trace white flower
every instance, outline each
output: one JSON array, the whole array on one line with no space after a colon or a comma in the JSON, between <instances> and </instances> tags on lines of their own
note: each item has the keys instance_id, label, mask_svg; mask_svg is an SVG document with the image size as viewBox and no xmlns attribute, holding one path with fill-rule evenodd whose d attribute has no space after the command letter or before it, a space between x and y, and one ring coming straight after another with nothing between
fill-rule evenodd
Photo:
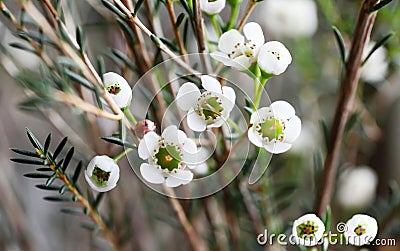
<instances>
[{"instance_id":1,"label":"white flower","mask_svg":"<svg viewBox=\"0 0 400 251\"><path fill-rule=\"evenodd\" d=\"M120 172L119 167L115 161L111 158L105 155L100 156L95 156L89 163L85 172L85 178L88 183L93 190L100 192L106 192L114 188L119 180Z\"/></svg>"},{"instance_id":2,"label":"white flower","mask_svg":"<svg viewBox=\"0 0 400 251\"><path fill-rule=\"evenodd\" d=\"M200 6L201 10L209 15L214 15L220 13L224 8L226 4L226 0L200 0Z\"/></svg>"},{"instance_id":3,"label":"white flower","mask_svg":"<svg viewBox=\"0 0 400 251\"><path fill-rule=\"evenodd\" d=\"M347 242L351 244L351 245L360 246L367 244L373 241L377 234L378 230L378 226L377 222L374 218L367 215L359 214L355 214L351 219L347 221L346 226L346 230L344 233Z\"/></svg>"},{"instance_id":4,"label":"white flower","mask_svg":"<svg viewBox=\"0 0 400 251\"><path fill-rule=\"evenodd\" d=\"M268 107L264 107L259 109L251 115L250 122L251 126L248 131L248 138L253 144L259 147L264 147L269 152L276 154L285 152L289 150L301 131L301 120L295 114L294 108L286 101L275 101Z\"/></svg>"},{"instance_id":5,"label":"white flower","mask_svg":"<svg viewBox=\"0 0 400 251\"><path fill-rule=\"evenodd\" d=\"M204 74L201 78L202 86L205 90L205 92L201 93L197 86L193 83L188 82L182 85L179 90L176 99L178 107L184 111L188 111L187 116L187 123L191 130L198 131L204 131L208 127L219 127L223 125L228 117L234 106L236 97L234 90L230 87L225 86L221 87L220 83L214 78Z\"/></svg>"},{"instance_id":6,"label":"white flower","mask_svg":"<svg viewBox=\"0 0 400 251\"><path fill-rule=\"evenodd\" d=\"M371 82L379 82L385 80L389 65L387 59L387 54L386 49L381 45L371 56L367 61L361 68L361 77L364 81ZM370 42L365 48L363 52L363 59L365 59L375 44L375 42Z\"/></svg>"},{"instance_id":7,"label":"white flower","mask_svg":"<svg viewBox=\"0 0 400 251\"><path fill-rule=\"evenodd\" d=\"M292 38L303 37L310 37L315 33L318 27L318 23L317 6L314 0L268 0L260 6L260 10L263 14L260 23L265 25L269 32L277 36L283 36Z\"/></svg>"},{"instance_id":8,"label":"white flower","mask_svg":"<svg viewBox=\"0 0 400 251\"><path fill-rule=\"evenodd\" d=\"M108 72L103 75L104 82L104 86L113 99L119 108L124 108L129 106L132 98L132 92L131 88L127 82L123 77L116 73L112 72Z\"/></svg>"},{"instance_id":9,"label":"white flower","mask_svg":"<svg viewBox=\"0 0 400 251\"><path fill-rule=\"evenodd\" d=\"M362 166L358 167L350 168L344 171L339 177L338 184L338 192L337 190L338 201L341 205L347 208L351 208L355 209L364 208L370 205L374 201L376 193L376 189L378 184L378 180L376 172L371 168L367 166Z\"/></svg>"},{"instance_id":10,"label":"white flower","mask_svg":"<svg viewBox=\"0 0 400 251\"><path fill-rule=\"evenodd\" d=\"M138 151L139 157L145 160L147 159L148 163L141 164L140 171L144 179L150 183L159 184L165 182L168 187L176 187L180 185L188 184L193 178L193 174L190 170L186 170L186 167L192 169L204 162L197 154L197 148L195 142L187 137L183 131L178 130L176 126L168 126L163 132L161 136L152 131L145 134L138 147Z\"/></svg>"},{"instance_id":11,"label":"white flower","mask_svg":"<svg viewBox=\"0 0 400 251\"><path fill-rule=\"evenodd\" d=\"M261 70L268 74L276 75L280 75L287 69L288 65L292 62L292 58L290 53L286 47L281 43L277 41L269 41L263 45L260 49L258 57L258 64Z\"/></svg>"},{"instance_id":12,"label":"white flower","mask_svg":"<svg viewBox=\"0 0 400 251\"><path fill-rule=\"evenodd\" d=\"M292 235L296 243L297 244L305 246L315 246L322 238L325 231L325 226L321 219L314 214L307 214L294 221L292 229Z\"/></svg>"},{"instance_id":13,"label":"white flower","mask_svg":"<svg viewBox=\"0 0 400 251\"><path fill-rule=\"evenodd\" d=\"M227 66L233 67L239 70L245 70L251 66L257 59L258 54L261 46L263 45L265 41L262 29L261 29L260 25L254 22L251 22L246 24L243 28L243 32L245 36L241 35L239 31L235 29L232 29L222 34L219 40L218 47L220 51L215 52L211 53L211 57L221 62Z\"/></svg>"}]
</instances>

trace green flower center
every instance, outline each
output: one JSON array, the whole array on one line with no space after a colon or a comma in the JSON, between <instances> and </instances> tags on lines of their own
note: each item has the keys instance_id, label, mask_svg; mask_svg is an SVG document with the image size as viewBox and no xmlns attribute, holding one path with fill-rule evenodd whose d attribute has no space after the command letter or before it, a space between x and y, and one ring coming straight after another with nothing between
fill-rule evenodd
<instances>
[{"instance_id":1,"label":"green flower center","mask_svg":"<svg viewBox=\"0 0 400 251\"><path fill-rule=\"evenodd\" d=\"M211 123L219 117L221 116L221 113L224 109L221 104L222 104L218 97L217 97L213 96L215 97L210 97L199 101L197 112L198 113L200 117L203 114L206 120Z\"/></svg>"},{"instance_id":2,"label":"green flower center","mask_svg":"<svg viewBox=\"0 0 400 251\"><path fill-rule=\"evenodd\" d=\"M358 225L354 230L355 234L358 236L360 236L366 233L366 228L361 225Z\"/></svg>"},{"instance_id":3,"label":"green flower center","mask_svg":"<svg viewBox=\"0 0 400 251\"><path fill-rule=\"evenodd\" d=\"M162 169L166 169L170 171L174 170L174 169L178 168L180 161L181 163L180 151L174 146L166 145L161 147L160 147L158 152L155 156L157 163Z\"/></svg>"},{"instance_id":4,"label":"green flower center","mask_svg":"<svg viewBox=\"0 0 400 251\"><path fill-rule=\"evenodd\" d=\"M109 93L115 95L117 95L121 90L121 89L118 83L117 82L113 84L112 84L106 88Z\"/></svg>"},{"instance_id":5,"label":"green flower center","mask_svg":"<svg viewBox=\"0 0 400 251\"><path fill-rule=\"evenodd\" d=\"M244 55L249 58L250 58L254 57L254 53L256 46L255 44L250 41L249 42L239 43L238 43L234 46L234 50L230 53L228 55L229 58L235 58Z\"/></svg>"},{"instance_id":6,"label":"green flower center","mask_svg":"<svg viewBox=\"0 0 400 251\"><path fill-rule=\"evenodd\" d=\"M91 178L96 184L97 186L102 187L106 186L108 181L110 177L111 172L107 172L101 169L96 165L93 171Z\"/></svg>"},{"instance_id":7,"label":"green flower center","mask_svg":"<svg viewBox=\"0 0 400 251\"><path fill-rule=\"evenodd\" d=\"M318 227L314 222L310 221L306 221L296 227L297 235L301 238L305 238L306 240L310 240L314 239L315 235L315 234L318 230Z\"/></svg>"},{"instance_id":8,"label":"green flower center","mask_svg":"<svg viewBox=\"0 0 400 251\"><path fill-rule=\"evenodd\" d=\"M260 133L263 138L268 138L269 141L273 140L273 139L282 141L283 139L283 131L284 127L279 119L271 118L264 121L264 122L260 124L257 131Z\"/></svg>"},{"instance_id":9,"label":"green flower center","mask_svg":"<svg viewBox=\"0 0 400 251\"><path fill-rule=\"evenodd\" d=\"M208 0L209 3L218 1L216 0Z\"/></svg>"}]
</instances>

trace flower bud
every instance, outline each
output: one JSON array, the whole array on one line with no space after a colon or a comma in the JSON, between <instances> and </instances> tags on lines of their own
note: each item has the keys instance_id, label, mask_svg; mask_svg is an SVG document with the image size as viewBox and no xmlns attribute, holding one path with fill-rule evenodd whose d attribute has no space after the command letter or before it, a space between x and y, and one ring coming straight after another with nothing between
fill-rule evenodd
<instances>
[{"instance_id":1,"label":"flower bud","mask_svg":"<svg viewBox=\"0 0 400 251\"><path fill-rule=\"evenodd\" d=\"M156 125L153 121L146 119L144 120L142 120L137 123L134 129L135 135L140 139L142 139L145 134L149 132L157 130L156 129Z\"/></svg>"},{"instance_id":2,"label":"flower bud","mask_svg":"<svg viewBox=\"0 0 400 251\"><path fill-rule=\"evenodd\" d=\"M119 167L115 161L111 158L105 155L100 156L95 156L89 163L85 172L85 178L89 185L92 189L98 192L105 192L109 191L115 187L119 179L119 171L120 173Z\"/></svg>"},{"instance_id":3,"label":"flower bud","mask_svg":"<svg viewBox=\"0 0 400 251\"><path fill-rule=\"evenodd\" d=\"M116 73L112 72L108 72L103 75L104 85L104 86L106 90L111 96L117 105L118 107L123 108L128 107L130 104L132 97L132 92L131 88L128 83L123 77Z\"/></svg>"}]
</instances>

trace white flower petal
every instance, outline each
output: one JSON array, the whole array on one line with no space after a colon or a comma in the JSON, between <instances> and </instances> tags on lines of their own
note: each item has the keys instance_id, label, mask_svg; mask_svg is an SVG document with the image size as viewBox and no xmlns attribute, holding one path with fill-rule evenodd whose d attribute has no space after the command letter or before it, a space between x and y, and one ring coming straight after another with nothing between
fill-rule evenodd
<instances>
[{"instance_id":1,"label":"white flower petal","mask_svg":"<svg viewBox=\"0 0 400 251\"><path fill-rule=\"evenodd\" d=\"M255 59L256 58L250 58L245 55L242 55L237 57L231 62L233 62L231 66L241 71L248 69L252 64Z\"/></svg>"},{"instance_id":2,"label":"white flower petal","mask_svg":"<svg viewBox=\"0 0 400 251\"><path fill-rule=\"evenodd\" d=\"M166 186L171 187L176 187L180 185L184 185L189 183L193 178L193 174L191 171L187 170L185 170L177 169L176 172L177 173L173 172L167 177L166 182Z\"/></svg>"},{"instance_id":3,"label":"white flower petal","mask_svg":"<svg viewBox=\"0 0 400 251\"><path fill-rule=\"evenodd\" d=\"M289 120L285 125L286 127L284 131L285 137L285 141L289 143L293 143L298 137L300 135L301 129L301 122L300 118L295 115L294 116L289 119Z\"/></svg>"},{"instance_id":4,"label":"white flower petal","mask_svg":"<svg viewBox=\"0 0 400 251\"><path fill-rule=\"evenodd\" d=\"M210 56L216 60L223 63L225 65L230 64L228 63L232 61L232 59L228 57L225 53L219 51L215 51L215 52L210 53Z\"/></svg>"},{"instance_id":5,"label":"white flower petal","mask_svg":"<svg viewBox=\"0 0 400 251\"><path fill-rule=\"evenodd\" d=\"M210 91L217 93L222 93L221 85L219 81L212 77L208 75L204 75L200 77L202 78L201 79L202 85L205 90Z\"/></svg>"},{"instance_id":6,"label":"white flower petal","mask_svg":"<svg viewBox=\"0 0 400 251\"><path fill-rule=\"evenodd\" d=\"M156 184L160 184L164 182L164 177L162 173L162 170L159 169L155 166L151 165L147 163L142 163L140 167L140 170L141 174L145 180L151 183Z\"/></svg>"},{"instance_id":7,"label":"white flower petal","mask_svg":"<svg viewBox=\"0 0 400 251\"><path fill-rule=\"evenodd\" d=\"M275 41L270 41L263 45L260 50L258 57L258 64L261 69L265 72L270 74L277 75L281 74L285 71L292 60L291 54L282 43Z\"/></svg>"},{"instance_id":8,"label":"white flower petal","mask_svg":"<svg viewBox=\"0 0 400 251\"><path fill-rule=\"evenodd\" d=\"M259 147L263 147L263 141L261 135L252 127L250 127L248 131L248 137L250 141L250 142Z\"/></svg>"},{"instance_id":9,"label":"white flower petal","mask_svg":"<svg viewBox=\"0 0 400 251\"><path fill-rule=\"evenodd\" d=\"M264 35L260 25L258 23L254 22L250 22L243 26L243 32L246 38L256 45L258 47L263 45L265 41Z\"/></svg>"},{"instance_id":10,"label":"white flower petal","mask_svg":"<svg viewBox=\"0 0 400 251\"><path fill-rule=\"evenodd\" d=\"M226 0L217 0L213 2L211 2L207 0L200 0L200 7L202 11L210 15L212 15L220 13L224 8L226 4Z\"/></svg>"},{"instance_id":11,"label":"white flower petal","mask_svg":"<svg viewBox=\"0 0 400 251\"><path fill-rule=\"evenodd\" d=\"M154 150L158 148L158 145L160 137L155 132L151 131L151 132L146 133L143 138L139 143L138 150L138 154L141 159L148 159L153 154Z\"/></svg>"},{"instance_id":12,"label":"white flower petal","mask_svg":"<svg viewBox=\"0 0 400 251\"><path fill-rule=\"evenodd\" d=\"M186 134L182 131L178 129L175 125L171 125L164 129L162 136L164 138L165 142L169 144L174 145L182 144L187 138Z\"/></svg>"},{"instance_id":13,"label":"white flower petal","mask_svg":"<svg viewBox=\"0 0 400 251\"><path fill-rule=\"evenodd\" d=\"M274 115L274 117L282 119L289 119L294 116L295 116L295 110L292 105L291 106L288 102L280 100L281 101L276 101L271 104L270 107L271 110Z\"/></svg>"},{"instance_id":14,"label":"white flower petal","mask_svg":"<svg viewBox=\"0 0 400 251\"><path fill-rule=\"evenodd\" d=\"M220 119L211 124L207 125L207 128L218 128L222 126L223 124L227 123L225 119L224 118L220 118Z\"/></svg>"},{"instance_id":15,"label":"white flower petal","mask_svg":"<svg viewBox=\"0 0 400 251\"><path fill-rule=\"evenodd\" d=\"M270 142L264 145L264 148L269 152L274 154L278 154L283 153L287 151L291 148L292 144L281 142L277 141L279 142Z\"/></svg>"},{"instance_id":16,"label":"white flower petal","mask_svg":"<svg viewBox=\"0 0 400 251\"><path fill-rule=\"evenodd\" d=\"M219 50L227 54L231 53L235 48L235 45L244 43L244 39L245 40L243 35L241 35L239 31L235 29L232 29L222 34L219 40L218 46Z\"/></svg>"},{"instance_id":17,"label":"white flower petal","mask_svg":"<svg viewBox=\"0 0 400 251\"><path fill-rule=\"evenodd\" d=\"M190 167L193 166L195 166L205 161L200 159L199 151L194 141L193 140L188 138L184 143L182 147L182 161Z\"/></svg>"},{"instance_id":18,"label":"white flower petal","mask_svg":"<svg viewBox=\"0 0 400 251\"><path fill-rule=\"evenodd\" d=\"M230 87L226 86L223 86L222 89L223 96L230 102L224 102L228 105L225 107L224 105L224 108L228 110L232 110L235 104L236 99L236 95L234 89Z\"/></svg>"},{"instance_id":19,"label":"white flower petal","mask_svg":"<svg viewBox=\"0 0 400 251\"><path fill-rule=\"evenodd\" d=\"M196 113L193 109L193 108L189 110L187 116L187 121L189 128L195 131L200 132L206 130L207 125L205 120Z\"/></svg>"},{"instance_id":20,"label":"white flower petal","mask_svg":"<svg viewBox=\"0 0 400 251\"><path fill-rule=\"evenodd\" d=\"M128 107L130 104L132 97L132 89L124 78L118 74L113 72L108 72L103 75L104 85L105 89L106 88L115 84L118 84L120 91L116 94L109 94L120 108Z\"/></svg>"},{"instance_id":21,"label":"white flower petal","mask_svg":"<svg viewBox=\"0 0 400 251\"><path fill-rule=\"evenodd\" d=\"M177 104L179 108L185 111L189 110L191 107L195 107L196 106L198 97L201 95L200 91L197 86L193 83L187 82L180 87L176 98Z\"/></svg>"},{"instance_id":22,"label":"white flower petal","mask_svg":"<svg viewBox=\"0 0 400 251\"><path fill-rule=\"evenodd\" d=\"M252 114L250 120L250 124L257 124L261 122L264 119L270 114L272 115L271 110L269 107L264 107L260 108Z\"/></svg>"},{"instance_id":23,"label":"white flower petal","mask_svg":"<svg viewBox=\"0 0 400 251\"><path fill-rule=\"evenodd\" d=\"M85 174L85 178L91 188L96 191L101 192L106 192L114 188L116 185L119 179L119 174L120 170L118 165L113 159L108 156L104 155L100 156L95 156L89 163L84 173ZM104 171L109 172L110 172L110 176L105 186L99 186L91 179L95 167L97 167Z\"/></svg>"}]
</instances>

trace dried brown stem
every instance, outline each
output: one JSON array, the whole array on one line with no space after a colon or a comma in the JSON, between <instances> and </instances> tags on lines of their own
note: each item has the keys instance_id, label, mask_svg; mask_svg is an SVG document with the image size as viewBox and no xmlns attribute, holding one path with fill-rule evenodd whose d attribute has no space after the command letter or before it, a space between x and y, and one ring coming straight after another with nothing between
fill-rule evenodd
<instances>
[{"instance_id":1,"label":"dried brown stem","mask_svg":"<svg viewBox=\"0 0 400 251\"><path fill-rule=\"evenodd\" d=\"M211 63L209 57L205 54L207 51L206 39L204 35L203 19L199 0L193 0L193 5L194 19L193 21L198 44L198 49L199 53L201 53L200 57L201 61L206 73L210 73L211 71Z\"/></svg>"},{"instance_id":2,"label":"dried brown stem","mask_svg":"<svg viewBox=\"0 0 400 251\"><path fill-rule=\"evenodd\" d=\"M348 118L354 104L354 99L359 80L359 70L361 63L363 51L365 46L369 39L370 35L376 16L376 12L370 12L372 7L380 1L378 0L364 0L361 7L356 27L348 60L346 66L340 89L339 97L337 105L331 133L328 152L325 161L324 166L322 186L318 197L317 208L319 215L324 215L327 207L330 203L337 173L338 166L338 162L340 155L340 148Z\"/></svg>"},{"instance_id":3,"label":"dried brown stem","mask_svg":"<svg viewBox=\"0 0 400 251\"><path fill-rule=\"evenodd\" d=\"M183 41L178 28L176 26L176 17L173 5L173 1L171 0L166 0L166 5L169 15L172 26L179 48L181 55L184 55L184 59L187 64L188 62L188 60L186 56L186 50L184 46Z\"/></svg>"},{"instance_id":4,"label":"dried brown stem","mask_svg":"<svg viewBox=\"0 0 400 251\"><path fill-rule=\"evenodd\" d=\"M183 209L174 192L170 187L167 187L164 183L163 185L164 191L165 191L169 198L171 204L177 216L183 227L191 245L194 251L206 251L209 249L208 248L204 240L197 232L193 227L189 221Z\"/></svg>"},{"instance_id":5,"label":"dried brown stem","mask_svg":"<svg viewBox=\"0 0 400 251\"><path fill-rule=\"evenodd\" d=\"M248 18L254 9L257 3L255 0L249 0L249 1L244 14L238 25L237 30L241 30L243 27Z\"/></svg>"}]
</instances>

